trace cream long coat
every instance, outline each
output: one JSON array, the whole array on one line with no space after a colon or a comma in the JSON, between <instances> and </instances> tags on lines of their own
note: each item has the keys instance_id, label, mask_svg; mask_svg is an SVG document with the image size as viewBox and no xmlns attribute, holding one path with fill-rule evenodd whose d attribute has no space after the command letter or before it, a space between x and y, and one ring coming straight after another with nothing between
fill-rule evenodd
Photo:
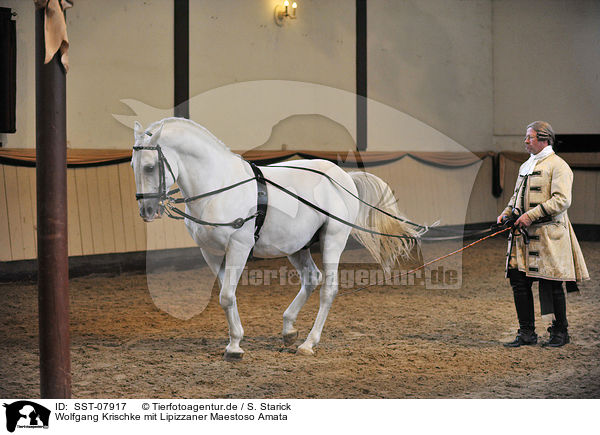
<instances>
[{"instance_id":1,"label":"cream long coat","mask_svg":"<svg viewBox=\"0 0 600 435\"><path fill-rule=\"evenodd\" d=\"M507 253L507 268L517 268L528 276L551 280L570 281L581 281L589 279L587 268L578 242L568 217L567 210L571 203L571 196L573 176L572 170L564 160L554 153L536 163L532 172L523 183L523 176L519 175L513 195L502 215L509 215L515 207L526 213L534 221L547 216L553 217L549 223L533 224L526 229L531 239L529 245L525 245L523 237L517 236L511 253ZM509 237L509 250L511 245Z\"/></svg>"}]
</instances>

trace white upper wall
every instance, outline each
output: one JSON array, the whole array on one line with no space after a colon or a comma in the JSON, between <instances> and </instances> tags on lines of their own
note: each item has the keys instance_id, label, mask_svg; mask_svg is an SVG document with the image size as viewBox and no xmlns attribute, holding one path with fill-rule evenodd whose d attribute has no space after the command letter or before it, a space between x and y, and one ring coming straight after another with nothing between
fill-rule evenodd
<instances>
[{"instance_id":1,"label":"white upper wall","mask_svg":"<svg viewBox=\"0 0 600 435\"><path fill-rule=\"evenodd\" d=\"M499 150L508 149L523 150L522 137L527 124L536 120L545 120L551 123L557 133L599 134L600 127L600 2L596 0L495 0L493 5L494 89L494 132Z\"/></svg>"},{"instance_id":2,"label":"white upper wall","mask_svg":"<svg viewBox=\"0 0 600 435\"><path fill-rule=\"evenodd\" d=\"M172 109L173 103L173 2L169 0L77 0L74 7L67 11L68 36L71 42L69 51L70 69L67 75L67 125L69 146L75 148L129 148L133 146L133 125L123 126L113 118L112 113L125 113L129 110L121 103L121 99L134 99L156 107Z\"/></svg>"},{"instance_id":3,"label":"white upper wall","mask_svg":"<svg viewBox=\"0 0 600 435\"><path fill-rule=\"evenodd\" d=\"M523 127L534 119L548 119L559 133L600 133L600 2L596 0L368 0L368 95L378 107L386 107L404 116L397 126L388 111L384 120L374 109L369 112L369 150L429 149L430 141L420 136L429 129L432 135L471 150L522 150ZM354 104L347 95L355 92L355 0L299 0L298 18L279 27L273 22L274 7L280 0L206 0L190 2L190 89L192 119L204 124L233 149L258 146L266 142L265 148L353 149L355 131ZM136 112L146 111L150 120L173 114L173 0L77 0L74 7L67 12L71 69L67 76L68 146L75 148L129 148L132 143L131 129L115 120L111 114L135 114L120 99L139 101ZM35 147L34 5L30 0L3 0L2 5L17 11L17 134L0 134L4 147ZM217 97L219 93L240 82L278 79L270 94L263 85L247 118L232 111L238 100ZM277 103L286 106L270 128L278 126L276 135L249 133L253 117L269 106L272 113L278 111ZM291 93L281 92L281 81L307 82L302 108L311 107L311 111L295 113L288 106L295 103ZM322 110L324 86L340 92L327 92L327 110ZM338 110L346 121L322 118ZM205 104L202 96L212 92L211 105ZM414 120L419 129L406 126Z\"/></svg>"},{"instance_id":4,"label":"white upper wall","mask_svg":"<svg viewBox=\"0 0 600 435\"><path fill-rule=\"evenodd\" d=\"M340 132L340 125L333 121L327 126L319 112L319 105L335 103L327 95L336 94L335 90L355 92L355 2L350 0L298 0L297 19L286 20L281 27L276 24L274 18L275 7L282 4L283 0L257 0L251 1L221 0L217 1L190 1L190 117L207 128L232 149L270 148L280 149L284 143L288 148L303 149L355 149L355 143L350 136L355 131ZM295 135L285 138L269 138L272 128L284 121ZM299 83L290 83L288 88L280 81L301 82L308 84L300 102L295 97ZM277 80L272 86L264 82L257 86L240 86L235 89L231 86L241 82ZM269 112L269 124L257 118L262 112ZM321 139L315 143L313 129L321 129ZM355 119L346 129L355 130ZM259 89L260 93L253 93L250 89ZM315 92L314 98L306 93Z\"/></svg>"},{"instance_id":5,"label":"white upper wall","mask_svg":"<svg viewBox=\"0 0 600 435\"><path fill-rule=\"evenodd\" d=\"M462 1L458 0L368 0L368 23L368 97L413 117L472 151L489 150L492 143L492 58L491 35L491 2L487 0ZM368 150L394 150L394 146L403 149L404 135L411 135L410 131L394 129L387 125L381 125L376 117L369 115L369 132ZM372 134L386 128L388 135L396 135L386 140L373 140ZM431 144L423 137L421 146L416 147L411 144L412 150L428 150Z\"/></svg>"},{"instance_id":6,"label":"white upper wall","mask_svg":"<svg viewBox=\"0 0 600 435\"><path fill-rule=\"evenodd\" d=\"M121 103L120 99L135 99L156 107L172 109L173 93L173 8L171 0L77 0L74 7L67 10L67 30L70 43L69 54L70 69L67 75L67 134L68 146L72 148L130 148L133 144L132 130L116 121L111 114L129 112L126 106ZM35 18L33 1L17 0L4 0L2 5L13 9L17 14L17 134L0 135L4 146L16 148L35 148Z\"/></svg>"}]
</instances>

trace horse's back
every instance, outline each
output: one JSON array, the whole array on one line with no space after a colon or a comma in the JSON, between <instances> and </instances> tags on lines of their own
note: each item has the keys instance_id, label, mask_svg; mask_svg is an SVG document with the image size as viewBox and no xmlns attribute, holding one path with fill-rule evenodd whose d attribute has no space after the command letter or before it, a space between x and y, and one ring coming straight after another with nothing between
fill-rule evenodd
<instances>
[{"instance_id":1,"label":"horse's back","mask_svg":"<svg viewBox=\"0 0 600 435\"><path fill-rule=\"evenodd\" d=\"M263 172L266 178L272 180L284 187L289 188L301 197L330 212L334 212L335 203L341 201L346 207L352 203L352 196L342 190L340 185L357 196L358 192L353 180L345 171L335 164L329 161L321 159L300 159L275 164L263 167Z\"/></svg>"},{"instance_id":2,"label":"horse's back","mask_svg":"<svg viewBox=\"0 0 600 435\"><path fill-rule=\"evenodd\" d=\"M354 222L358 211L358 205L356 199L342 189L328 178L329 177L356 195L356 187L350 176L338 166L326 160L314 159L316 160L294 160L261 167L265 178L274 182L310 203L342 219ZM267 214L258 244L255 250L267 256L276 256L284 253L288 255L306 246L316 233L323 227L331 227L329 217L267 182L269 200ZM341 226L349 232L350 228L334 220L333 226ZM327 177L312 170L327 174Z\"/></svg>"},{"instance_id":3,"label":"horse's back","mask_svg":"<svg viewBox=\"0 0 600 435\"><path fill-rule=\"evenodd\" d=\"M329 179L318 172L324 173L351 191L356 194L356 187L350 176L342 169L337 165L327 160L321 159L300 159L290 161L277 163L262 167L266 177L272 176L274 181L279 180L283 182L287 182L297 187L301 188L307 185L312 187L315 182L320 185L322 183L333 188L332 191L336 191L339 187L336 187Z\"/></svg>"}]
</instances>

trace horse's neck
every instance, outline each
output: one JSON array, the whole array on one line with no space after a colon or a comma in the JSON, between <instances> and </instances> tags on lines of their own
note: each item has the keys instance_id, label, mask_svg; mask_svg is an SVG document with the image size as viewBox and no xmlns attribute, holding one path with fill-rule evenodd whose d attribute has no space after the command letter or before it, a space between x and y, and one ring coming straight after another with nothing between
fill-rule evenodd
<instances>
[{"instance_id":1,"label":"horse's neck","mask_svg":"<svg viewBox=\"0 0 600 435\"><path fill-rule=\"evenodd\" d=\"M178 184L181 189L184 196L188 197L197 195L221 188L227 185L240 181L247 176L243 161L240 157L218 146L207 144L203 146L195 147L188 146L181 149L178 160L179 167Z\"/></svg>"}]
</instances>

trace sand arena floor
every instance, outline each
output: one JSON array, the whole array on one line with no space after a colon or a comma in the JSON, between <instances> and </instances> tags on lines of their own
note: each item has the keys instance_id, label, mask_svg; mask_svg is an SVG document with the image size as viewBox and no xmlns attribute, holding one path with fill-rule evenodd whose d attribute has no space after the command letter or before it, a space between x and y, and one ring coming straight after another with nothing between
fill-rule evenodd
<instances>
[{"instance_id":1,"label":"sand arena floor","mask_svg":"<svg viewBox=\"0 0 600 435\"><path fill-rule=\"evenodd\" d=\"M422 283L402 286L375 286L366 291L336 298L314 358L295 355L295 350L308 333L318 309L318 289L300 313L297 324L301 336L293 347L284 347L281 337L282 313L298 291L297 285L239 286L238 305L245 332L243 360L234 363L223 361L223 352L228 340L226 319L214 290L205 310L187 320L178 319L158 309L151 298L145 274L97 275L70 280L71 320L72 389L74 398L511 398L600 398L600 286L597 280L600 273L600 242L581 242L592 279L579 295L569 295L567 304L572 343L562 348L549 349L536 346L507 350L501 343L513 339L517 326L511 291L503 275L505 241L493 239L464 252L461 289L427 290ZM0 283L0 397L39 397L37 289L33 283ZM289 266L286 259L254 261L250 267L259 270ZM168 272L176 285L189 286L189 271ZM547 320L540 318L536 295L537 332L545 339Z\"/></svg>"}]
</instances>

